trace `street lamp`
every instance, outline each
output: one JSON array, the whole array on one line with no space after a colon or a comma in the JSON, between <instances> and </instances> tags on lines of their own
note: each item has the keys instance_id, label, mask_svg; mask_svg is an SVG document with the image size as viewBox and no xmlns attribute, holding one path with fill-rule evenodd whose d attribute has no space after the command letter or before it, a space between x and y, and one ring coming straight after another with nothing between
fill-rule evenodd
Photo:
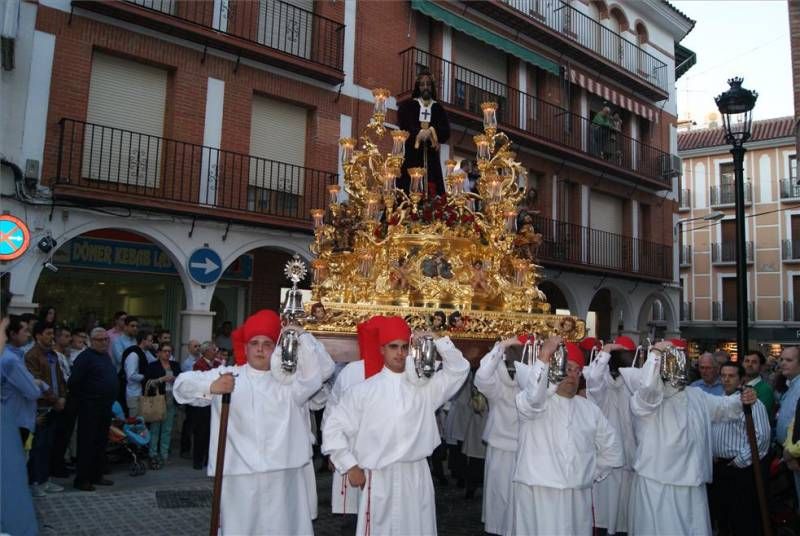
<instances>
[{"instance_id":1,"label":"street lamp","mask_svg":"<svg viewBox=\"0 0 800 536\"><path fill-rule=\"evenodd\" d=\"M746 90L742 86L743 79L738 76L727 81L731 88L714 99L722 117L727 141L731 146L735 171L735 200L737 259L736 265L737 281L737 355L744 356L749 347L748 340L747 274L747 266L744 207L745 203L744 192L743 161L746 150L743 145L751 136L752 114L758 95L755 91Z\"/></svg>"},{"instance_id":2,"label":"street lamp","mask_svg":"<svg viewBox=\"0 0 800 536\"><path fill-rule=\"evenodd\" d=\"M722 211L713 211L709 213L702 216L693 217L689 218L683 218L676 221L674 225L673 232L675 237L677 238L678 230L684 223L693 222L693 221L702 220L715 222L723 219L725 215Z\"/></svg>"}]
</instances>

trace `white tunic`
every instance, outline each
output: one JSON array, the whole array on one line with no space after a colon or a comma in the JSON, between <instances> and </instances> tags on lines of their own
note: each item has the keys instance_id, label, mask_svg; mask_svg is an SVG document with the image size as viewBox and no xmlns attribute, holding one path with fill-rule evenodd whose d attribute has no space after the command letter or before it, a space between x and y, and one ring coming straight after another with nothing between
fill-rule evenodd
<instances>
[{"instance_id":1,"label":"white tunic","mask_svg":"<svg viewBox=\"0 0 800 536\"><path fill-rule=\"evenodd\" d=\"M712 423L737 418L742 412L739 396L721 397L707 394L698 388L688 387L680 391L663 383L659 373L661 354L651 351L642 370L642 385L634 394L631 401L634 428L638 442L633 467L636 473L631 491L628 532L632 534L710 534L711 529L705 490L705 484L712 481Z\"/></svg>"},{"instance_id":2,"label":"white tunic","mask_svg":"<svg viewBox=\"0 0 800 536\"><path fill-rule=\"evenodd\" d=\"M321 342L306 331L300 338L305 339L310 343L319 368L323 385L309 400L306 405L306 409L308 416L308 431L311 444L315 445L317 440L316 429L316 423L311 412L324 408L327 402L330 390L325 382L331 377L335 369L335 363ZM303 470L303 476L306 482L306 488L312 519L316 519L318 515L318 502L315 470L313 462L313 452Z\"/></svg>"},{"instance_id":3,"label":"white tunic","mask_svg":"<svg viewBox=\"0 0 800 536\"><path fill-rule=\"evenodd\" d=\"M627 388L625 378L621 375L615 379L611 376L608 365L611 355L606 352L599 352L596 359L583 369L583 374L586 379L587 391L587 398L598 406L616 432L621 442L624 461L623 467L612 469L608 477L596 482L593 487L594 523L596 527L605 528L609 534L627 531L627 511L631 483L633 476L632 467L636 449L636 445L630 409L630 400L633 392Z\"/></svg>"},{"instance_id":4,"label":"white tunic","mask_svg":"<svg viewBox=\"0 0 800 536\"><path fill-rule=\"evenodd\" d=\"M360 497L361 489L350 485L345 475L337 471L333 471L331 498L332 514L357 514ZM354 385L363 382L365 378L364 361L360 360L347 364L341 371L337 377L330 395L323 419L323 430L327 416L338 402L346 391Z\"/></svg>"},{"instance_id":5,"label":"white tunic","mask_svg":"<svg viewBox=\"0 0 800 536\"><path fill-rule=\"evenodd\" d=\"M378 374L348 389L327 415L323 428L323 452L329 455L337 470L342 473L357 465L366 470L367 482L360 498L357 534L385 535L436 534L435 504L432 480L426 459L440 442L435 416L436 410L458 390L468 375L469 363L447 337L435 341L436 347L443 360L443 369L428 380L412 382L413 366L411 358L407 359L405 373L395 373L385 368Z\"/></svg>"},{"instance_id":6,"label":"white tunic","mask_svg":"<svg viewBox=\"0 0 800 536\"><path fill-rule=\"evenodd\" d=\"M592 527L591 490L593 482L607 475L611 468L623 466L621 446L615 432L598 407L580 396L568 398L556 394L556 385L548 390L546 365L538 360L533 366L523 391L517 395L516 400L520 421L518 450L513 489L513 502L506 530L507 534L589 535ZM530 500L537 502L537 507L531 508Z\"/></svg>"},{"instance_id":7,"label":"white tunic","mask_svg":"<svg viewBox=\"0 0 800 536\"><path fill-rule=\"evenodd\" d=\"M445 422L444 433L444 439L447 444L454 445L461 441L464 441L470 410L470 385L465 381L453 396L450 402Z\"/></svg>"},{"instance_id":8,"label":"white tunic","mask_svg":"<svg viewBox=\"0 0 800 536\"><path fill-rule=\"evenodd\" d=\"M516 379L511 379L504 362L504 348L498 344L481 360L480 366L475 375L474 384L486 397L489 403L489 414L483 436L487 446L484 476L482 519L484 523L486 532L494 534L506 534L505 524L511 491L518 436L518 418L516 404L516 396L521 391Z\"/></svg>"},{"instance_id":9,"label":"white tunic","mask_svg":"<svg viewBox=\"0 0 800 536\"><path fill-rule=\"evenodd\" d=\"M297 369L294 374L287 374L280 369L280 347L273 352L270 371L260 371L246 365L183 373L176 380L172 393L178 403L212 407L208 476L215 474L222 397L211 395L209 386L223 373L231 372L236 376L230 404L221 506L221 530L223 534L239 535L254 534L312 534L313 530L303 468L311 457L311 445L308 439L308 425L307 400L321 387L321 376L307 336L300 338Z\"/></svg>"}]
</instances>

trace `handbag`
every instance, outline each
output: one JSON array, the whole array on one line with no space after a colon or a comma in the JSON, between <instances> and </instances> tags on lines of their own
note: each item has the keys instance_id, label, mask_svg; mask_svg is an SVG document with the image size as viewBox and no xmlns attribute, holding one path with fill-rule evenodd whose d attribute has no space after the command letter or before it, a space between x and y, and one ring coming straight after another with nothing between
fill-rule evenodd
<instances>
[{"instance_id":1,"label":"handbag","mask_svg":"<svg viewBox=\"0 0 800 536\"><path fill-rule=\"evenodd\" d=\"M140 413L146 423L161 422L165 418L166 412L166 402L165 395L158 393L156 382L150 379L145 386L145 393L140 399ZM155 394L150 395L151 389L155 389Z\"/></svg>"}]
</instances>

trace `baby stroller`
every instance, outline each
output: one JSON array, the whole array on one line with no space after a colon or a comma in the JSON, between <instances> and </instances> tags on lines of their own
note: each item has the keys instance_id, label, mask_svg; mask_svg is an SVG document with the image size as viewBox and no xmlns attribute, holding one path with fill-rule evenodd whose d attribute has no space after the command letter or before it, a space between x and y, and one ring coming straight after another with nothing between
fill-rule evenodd
<instances>
[{"instance_id":1,"label":"baby stroller","mask_svg":"<svg viewBox=\"0 0 800 536\"><path fill-rule=\"evenodd\" d=\"M147 452L150 440L150 433L142 417L134 417L126 418L119 402L114 402L112 409L113 416L111 426L109 430L109 443L112 447L112 452L108 453L113 456L114 452L126 454L133 460L129 471L130 476L139 476L146 473L146 464L139 459ZM116 458L121 459L122 455Z\"/></svg>"}]
</instances>

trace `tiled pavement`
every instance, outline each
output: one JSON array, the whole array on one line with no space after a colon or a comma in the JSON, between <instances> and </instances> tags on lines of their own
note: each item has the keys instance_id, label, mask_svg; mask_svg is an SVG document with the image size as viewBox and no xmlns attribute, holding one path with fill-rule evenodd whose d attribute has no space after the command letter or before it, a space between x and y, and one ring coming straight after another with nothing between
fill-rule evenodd
<instances>
[{"instance_id":1,"label":"tiled pavement","mask_svg":"<svg viewBox=\"0 0 800 536\"><path fill-rule=\"evenodd\" d=\"M115 466L113 475L108 476L116 482L114 486L99 489L95 492L79 492L70 487L63 492L35 500L41 536L85 536L162 535L166 536L203 535L208 533L212 482L184 460L176 460L157 472L149 471L143 476L129 477L125 466ZM464 499L464 491L452 484L447 487L436 487L438 534L445 536L475 536L482 535L480 490L472 500ZM353 532L342 532L341 516L334 516L330 511L330 474L317 474L319 502L319 516L314 525L316 536L338 536ZM72 482L57 480L66 486Z\"/></svg>"}]
</instances>

